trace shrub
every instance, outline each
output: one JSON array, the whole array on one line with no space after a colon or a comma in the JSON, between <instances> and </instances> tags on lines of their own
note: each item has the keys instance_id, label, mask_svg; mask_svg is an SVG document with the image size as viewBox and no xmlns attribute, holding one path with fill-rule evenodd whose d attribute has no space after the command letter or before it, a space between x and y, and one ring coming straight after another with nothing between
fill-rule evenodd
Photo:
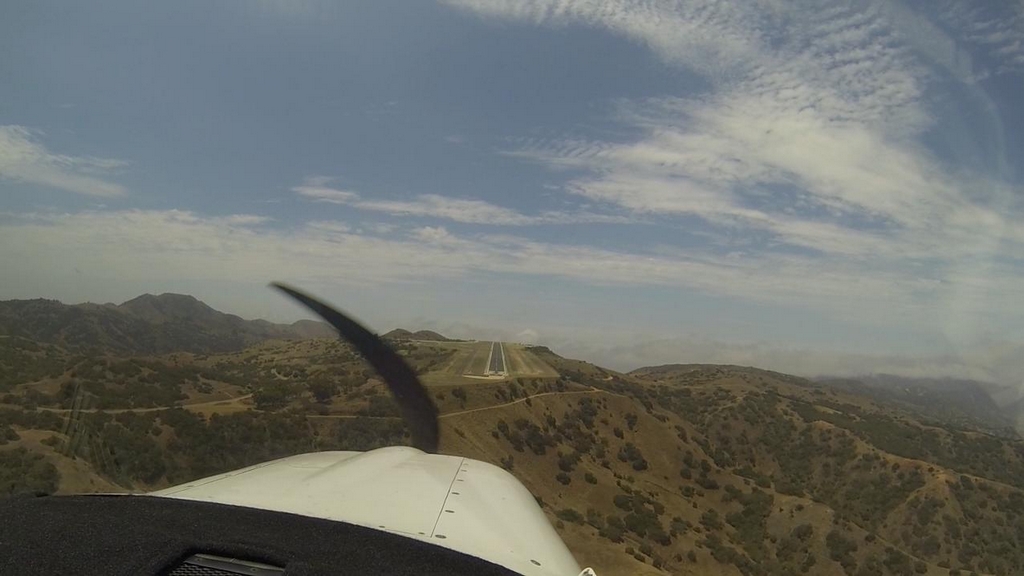
<instances>
[{"instance_id":1,"label":"shrub","mask_svg":"<svg viewBox=\"0 0 1024 576\"><path fill-rule=\"evenodd\" d=\"M802 541L806 541L813 535L814 531L813 526L805 523L797 526L791 531L791 535L795 538Z\"/></svg>"},{"instance_id":2,"label":"shrub","mask_svg":"<svg viewBox=\"0 0 1024 576\"><path fill-rule=\"evenodd\" d=\"M576 524L583 524L585 518L580 513L573 509L569 508L565 508L556 512L556 516L560 519L566 522L570 522Z\"/></svg>"}]
</instances>

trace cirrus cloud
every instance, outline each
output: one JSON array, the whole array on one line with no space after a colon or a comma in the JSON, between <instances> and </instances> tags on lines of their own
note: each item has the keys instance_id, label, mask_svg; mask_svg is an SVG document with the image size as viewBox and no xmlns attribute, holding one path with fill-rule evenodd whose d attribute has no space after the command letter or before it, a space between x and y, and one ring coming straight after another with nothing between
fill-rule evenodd
<instances>
[{"instance_id":1,"label":"cirrus cloud","mask_svg":"<svg viewBox=\"0 0 1024 576\"><path fill-rule=\"evenodd\" d=\"M410 200L396 200L368 199L355 192L328 187L329 180L322 177L311 177L302 185L293 187L292 191L301 196L316 201L352 206L361 210L384 213L393 215L437 218L463 223L516 226L547 224L596 223L626 223L634 220L625 216L584 212L559 212L549 211L534 215L528 215L481 200L457 198L435 194L421 194Z\"/></svg>"},{"instance_id":2,"label":"cirrus cloud","mask_svg":"<svg viewBox=\"0 0 1024 576\"><path fill-rule=\"evenodd\" d=\"M0 126L0 176L18 181L45 186L79 194L100 197L116 197L125 195L128 191L122 186L104 179L98 176L126 166L124 161L89 157L77 157L52 153L38 141L39 133L17 125Z\"/></svg>"}]
</instances>

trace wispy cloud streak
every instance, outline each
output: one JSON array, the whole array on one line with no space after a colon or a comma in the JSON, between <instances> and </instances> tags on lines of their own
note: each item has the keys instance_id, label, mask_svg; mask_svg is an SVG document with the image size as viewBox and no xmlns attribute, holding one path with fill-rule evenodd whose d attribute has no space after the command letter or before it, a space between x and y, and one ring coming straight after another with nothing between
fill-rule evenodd
<instances>
[{"instance_id":1,"label":"wispy cloud streak","mask_svg":"<svg viewBox=\"0 0 1024 576\"><path fill-rule=\"evenodd\" d=\"M100 197L114 197L126 195L125 187L99 177L126 166L125 162L109 159L70 156L52 153L39 141L38 134L20 125L0 126L0 176L23 182L51 187L79 194Z\"/></svg>"},{"instance_id":2,"label":"wispy cloud streak","mask_svg":"<svg viewBox=\"0 0 1024 576\"><path fill-rule=\"evenodd\" d=\"M619 215L582 212L563 212L549 211L534 215L528 215L481 200L457 198L433 194L421 194L410 200L389 200L365 198L355 192L331 188L320 178L313 178L291 190L300 196L316 201L347 205L363 210L401 216L429 217L464 223L510 226L549 224L594 223L623 223L635 220Z\"/></svg>"}]
</instances>

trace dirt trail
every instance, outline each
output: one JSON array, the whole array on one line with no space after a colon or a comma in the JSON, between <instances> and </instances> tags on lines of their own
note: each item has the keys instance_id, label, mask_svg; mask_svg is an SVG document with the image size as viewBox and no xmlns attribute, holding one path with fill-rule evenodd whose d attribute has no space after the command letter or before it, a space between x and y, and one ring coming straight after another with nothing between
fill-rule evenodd
<instances>
[{"instance_id":1,"label":"dirt trail","mask_svg":"<svg viewBox=\"0 0 1024 576\"><path fill-rule=\"evenodd\" d=\"M233 398L167 407L109 409L91 408L79 410L83 413L91 413L102 412L114 414L130 412L143 413L159 411L177 407L188 409L193 409L215 407L238 406L242 401L252 398L252 393ZM467 414L502 408L546 396L565 395L595 394L600 393L618 396L622 395L595 388L591 388L587 390L565 391L557 391L538 393L507 402L476 408L445 413L438 416L439 420ZM398 416L367 416L352 414L307 414L306 418L323 419L351 419L362 418L387 420L402 419ZM40 410L59 413L71 413L73 409L40 407Z\"/></svg>"},{"instance_id":2,"label":"dirt trail","mask_svg":"<svg viewBox=\"0 0 1024 576\"><path fill-rule=\"evenodd\" d=\"M532 395L509 402L471 409L447 413L439 415L439 419L442 419L472 413L495 409L522 403L528 400L545 396L558 395L567 395L584 394L601 393L606 392L592 387L591 389L578 391L546 392Z\"/></svg>"},{"instance_id":3,"label":"dirt trail","mask_svg":"<svg viewBox=\"0 0 1024 576\"><path fill-rule=\"evenodd\" d=\"M209 407L238 406L242 401L252 398L252 393L231 398L171 406L139 408L119 408L113 409L93 408L81 409L76 411L83 413L94 413L101 412L114 414L131 412L144 413L166 410L172 408L178 408L193 409ZM62 408L39 407L38 409L51 412L62 413L69 413L75 411L74 409Z\"/></svg>"},{"instance_id":4,"label":"dirt trail","mask_svg":"<svg viewBox=\"0 0 1024 576\"><path fill-rule=\"evenodd\" d=\"M609 392L594 388L588 390L566 391L557 391L534 394L526 397L503 403L476 408L440 414L437 418L442 419L473 413L501 408L525 402L525 401L540 397L558 395L570 395L603 393L613 395L619 395ZM372 419L402 419L398 416L363 416L347 414L329 414L325 415L307 415L308 418L327 419L333 418L338 419L371 418Z\"/></svg>"}]
</instances>

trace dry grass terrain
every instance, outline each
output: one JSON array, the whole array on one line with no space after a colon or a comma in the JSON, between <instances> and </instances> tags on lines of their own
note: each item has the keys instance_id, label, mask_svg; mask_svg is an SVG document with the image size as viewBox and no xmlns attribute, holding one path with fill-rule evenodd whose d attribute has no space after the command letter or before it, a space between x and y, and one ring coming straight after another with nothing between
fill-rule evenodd
<instances>
[{"instance_id":1,"label":"dry grass terrain","mask_svg":"<svg viewBox=\"0 0 1024 576\"><path fill-rule=\"evenodd\" d=\"M511 376L526 377L551 378L556 378L560 375L554 369L523 346L523 345L512 343L505 343L504 348L508 365L507 368Z\"/></svg>"},{"instance_id":2,"label":"dry grass terrain","mask_svg":"<svg viewBox=\"0 0 1024 576\"><path fill-rule=\"evenodd\" d=\"M393 345L427 382L441 413L442 451L488 461L510 470L534 493L576 556L602 574L882 575L1024 574L1024 444L1016 439L918 417L902 407L847 390L753 368L699 365L651 368L624 375L584 362L562 358L545 348L505 345L511 374L506 379L467 379L465 372L485 360L491 343L400 341ZM384 387L351 349L336 340L266 341L232 352L126 356L113 352L79 353L51 344L13 337L0 340L0 485L11 491L81 492L152 489L294 453L324 449L367 449L407 441L407 434Z\"/></svg>"},{"instance_id":3,"label":"dry grass terrain","mask_svg":"<svg viewBox=\"0 0 1024 576\"><path fill-rule=\"evenodd\" d=\"M524 377L533 378L558 378L558 373L534 354L521 345L513 343L503 343L506 359L507 376L487 376L488 361L491 351L492 341L478 341L474 342L411 342L414 346L437 353L452 352L447 362L421 374L422 381L429 386L458 385L476 385L490 381Z\"/></svg>"}]
</instances>

